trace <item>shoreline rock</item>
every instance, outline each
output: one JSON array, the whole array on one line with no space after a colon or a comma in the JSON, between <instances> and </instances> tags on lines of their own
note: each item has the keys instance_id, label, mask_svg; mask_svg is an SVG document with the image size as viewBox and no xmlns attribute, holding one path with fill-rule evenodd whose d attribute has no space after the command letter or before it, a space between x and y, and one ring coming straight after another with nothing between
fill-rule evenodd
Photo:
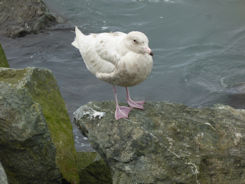
<instances>
[{"instance_id":1,"label":"shoreline rock","mask_svg":"<svg viewBox=\"0 0 245 184\"><path fill-rule=\"evenodd\" d=\"M77 157L74 145L74 141L71 123L64 103L55 80L50 70L45 69L33 68L18 69L0 68L0 155L0 159L4 167L10 183L38 183L61 183L62 178L71 183L79 183L79 177L77 161Z\"/></svg>"},{"instance_id":2,"label":"shoreline rock","mask_svg":"<svg viewBox=\"0 0 245 184\"><path fill-rule=\"evenodd\" d=\"M78 163L81 163L79 172L80 180L80 184L112 184L112 180L109 167L106 164L99 156L96 152L78 152Z\"/></svg>"},{"instance_id":3,"label":"shoreline rock","mask_svg":"<svg viewBox=\"0 0 245 184\"><path fill-rule=\"evenodd\" d=\"M5 35L12 38L25 36L27 34L33 33L37 33L43 30L47 27L57 24L60 19L51 14L48 9L44 2L41 0L1 0L0 13L1 11L0 18L0 33L1 35Z\"/></svg>"},{"instance_id":4,"label":"shoreline rock","mask_svg":"<svg viewBox=\"0 0 245 184\"><path fill-rule=\"evenodd\" d=\"M52 143L50 134L44 117L40 105L34 102L26 89L21 88L17 90L13 87L24 75L25 71L13 72L9 72L10 69L0 69L0 123L0 158L7 174L9 182L14 184L17 183L23 184L28 183L38 184L39 183L61 183L61 174L55 162L56 156L56 152L54 144ZM7 83L1 79L3 78L9 82ZM14 76L17 78L9 78Z\"/></svg>"},{"instance_id":5,"label":"shoreline rock","mask_svg":"<svg viewBox=\"0 0 245 184\"><path fill-rule=\"evenodd\" d=\"M113 184L132 184L136 183L153 184L179 183L186 184L208 184L212 183L219 184L242 184L245 180L245 110L237 110L227 106L221 105L217 105L212 108L192 108L182 105L160 102L153 102L145 103L145 111L133 110L128 119L122 119L117 122L114 118L114 102L92 102L80 107L74 114L74 121L79 127L82 133L87 136L92 146L100 155L109 166L112 172Z\"/></svg>"},{"instance_id":6,"label":"shoreline rock","mask_svg":"<svg viewBox=\"0 0 245 184\"><path fill-rule=\"evenodd\" d=\"M4 168L3 169L2 165L0 161L0 184L8 184L7 177L5 173Z\"/></svg>"}]
</instances>

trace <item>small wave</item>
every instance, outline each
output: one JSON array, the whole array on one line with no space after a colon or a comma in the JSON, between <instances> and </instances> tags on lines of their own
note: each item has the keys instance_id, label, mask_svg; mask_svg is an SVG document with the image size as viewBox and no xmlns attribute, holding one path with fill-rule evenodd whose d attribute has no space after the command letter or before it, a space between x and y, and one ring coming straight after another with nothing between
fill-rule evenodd
<instances>
[{"instance_id":1,"label":"small wave","mask_svg":"<svg viewBox=\"0 0 245 184\"><path fill-rule=\"evenodd\" d=\"M103 30L108 30L109 27L107 26L103 26L102 25L101 30L105 31Z\"/></svg>"},{"instance_id":2,"label":"small wave","mask_svg":"<svg viewBox=\"0 0 245 184\"><path fill-rule=\"evenodd\" d=\"M232 36L229 41L229 43L226 47L224 51L224 53L235 48L236 51L239 47L239 44L243 44L245 39L245 28L244 26L240 28L235 30L231 31L231 33L230 33Z\"/></svg>"}]
</instances>

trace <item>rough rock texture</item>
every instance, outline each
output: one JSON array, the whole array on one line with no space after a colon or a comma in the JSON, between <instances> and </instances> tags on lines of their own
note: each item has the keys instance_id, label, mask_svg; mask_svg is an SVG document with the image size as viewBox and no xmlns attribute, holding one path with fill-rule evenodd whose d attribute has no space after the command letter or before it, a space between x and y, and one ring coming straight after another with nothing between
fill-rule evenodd
<instances>
[{"instance_id":1,"label":"rough rock texture","mask_svg":"<svg viewBox=\"0 0 245 184\"><path fill-rule=\"evenodd\" d=\"M29 33L37 33L41 30L47 27L56 23L56 18L52 15L49 12L46 6L42 0L0 0L0 34L4 34L11 37L16 37L23 36Z\"/></svg>"},{"instance_id":2,"label":"rough rock texture","mask_svg":"<svg viewBox=\"0 0 245 184\"><path fill-rule=\"evenodd\" d=\"M0 158L7 174L10 183L39 183L60 183L60 172L67 181L74 183L79 183L79 178L77 167L72 128L66 108L53 75L49 70L34 68L19 69L19 70L4 68L0 68L0 154Z\"/></svg>"},{"instance_id":3,"label":"rough rock texture","mask_svg":"<svg viewBox=\"0 0 245 184\"><path fill-rule=\"evenodd\" d=\"M231 86L227 86L225 91L226 93L226 103L235 108L244 109L245 109L245 82L241 82L239 83L234 84Z\"/></svg>"},{"instance_id":4,"label":"rough rock texture","mask_svg":"<svg viewBox=\"0 0 245 184\"><path fill-rule=\"evenodd\" d=\"M55 163L55 148L50 136L47 125L40 106L32 100L26 89L21 89L17 90L10 85L12 81L7 84L0 81L0 154L0 158L8 176L9 182L14 184L19 183L59 183L61 182L61 175ZM2 75L2 68L0 72Z\"/></svg>"},{"instance_id":5,"label":"rough rock texture","mask_svg":"<svg viewBox=\"0 0 245 184\"><path fill-rule=\"evenodd\" d=\"M85 169L81 170L80 175L80 184L112 184L112 180L109 167L107 166L103 160L97 160L99 161L95 161L87 167Z\"/></svg>"},{"instance_id":6,"label":"rough rock texture","mask_svg":"<svg viewBox=\"0 0 245 184\"><path fill-rule=\"evenodd\" d=\"M130 112L129 119L114 121L114 110L115 106L113 102L93 102L79 108L74 114L74 121L80 128L83 134L87 136L92 146L100 155L111 168L113 180L113 184L208 184L245 184L245 110L236 110L228 106L218 105L212 108L190 108L186 106L160 102L145 103L145 111L135 110Z\"/></svg>"},{"instance_id":7,"label":"rough rock texture","mask_svg":"<svg viewBox=\"0 0 245 184\"><path fill-rule=\"evenodd\" d=\"M80 169L79 171L80 175L80 184L111 184L112 182L112 180L109 167L107 165L96 152L78 152L78 157L81 158L77 160L81 163Z\"/></svg>"},{"instance_id":8,"label":"rough rock texture","mask_svg":"<svg viewBox=\"0 0 245 184\"><path fill-rule=\"evenodd\" d=\"M4 167L3 169L2 165L0 161L0 184L7 184L8 183L6 173L5 175Z\"/></svg>"},{"instance_id":9,"label":"rough rock texture","mask_svg":"<svg viewBox=\"0 0 245 184\"><path fill-rule=\"evenodd\" d=\"M2 48L1 43L0 45L0 67L9 67L5 54Z\"/></svg>"}]
</instances>

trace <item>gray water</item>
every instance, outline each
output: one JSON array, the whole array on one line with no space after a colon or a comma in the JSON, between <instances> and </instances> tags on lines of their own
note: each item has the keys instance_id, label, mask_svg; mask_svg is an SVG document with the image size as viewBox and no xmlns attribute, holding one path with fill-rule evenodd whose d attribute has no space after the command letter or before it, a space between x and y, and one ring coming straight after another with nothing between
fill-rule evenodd
<instances>
[{"instance_id":1,"label":"gray water","mask_svg":"<svg viewBox=\"0 0 245 184\"><path fill-rule=\"evenodd\" d=\"M131 88L131 92L135 99L144 99L149 102L158 100L179 103L197 107L208 106L217 103L229 104L237 108L245 108L245 97L239 90L245 91L240 83L245 82L245 0L239 0L75 0L71 1L63 0L50 0L46 2L52 10L67 19L68 23L64 28L50 31L37 35L32 35L14 40L0 37L11 67L20 68L28 66L44 67L51 69L54 73L59 85L70 115L80 106L90 101L112 100L113 98L111 86L97 79L87 71L78 51L71 46L74 35L70 28L75 25L79 26L84 33L114 31L128 32L134 30L145 32L150 41L150 46L154 53L154 67L152 73L148 79L139 85ZM74 127L77 150L88 150L89 146ZM125 97L125 90L120 88L119 93L121 102Z\"/></svg>"}]
</instances>

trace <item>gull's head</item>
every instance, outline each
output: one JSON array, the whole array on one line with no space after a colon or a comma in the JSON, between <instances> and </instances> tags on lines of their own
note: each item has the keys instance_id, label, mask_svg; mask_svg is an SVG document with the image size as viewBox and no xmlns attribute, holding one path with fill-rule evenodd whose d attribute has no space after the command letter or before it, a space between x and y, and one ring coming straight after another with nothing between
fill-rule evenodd
<instances>
[{"instance_id":1,"label":"gull's head","mask_svg":"<svg viewBox=\"0 0 245 184\"><path fill-rule=\"evenodd\" d=\"M130 50L137 53L142 54L147 54L153 56L153 53L149 47L149 41L147 37L144 33L136 31L133 31L128 33L125 40L126 42L126 47Z\"/></svg>"}]
</instances>

